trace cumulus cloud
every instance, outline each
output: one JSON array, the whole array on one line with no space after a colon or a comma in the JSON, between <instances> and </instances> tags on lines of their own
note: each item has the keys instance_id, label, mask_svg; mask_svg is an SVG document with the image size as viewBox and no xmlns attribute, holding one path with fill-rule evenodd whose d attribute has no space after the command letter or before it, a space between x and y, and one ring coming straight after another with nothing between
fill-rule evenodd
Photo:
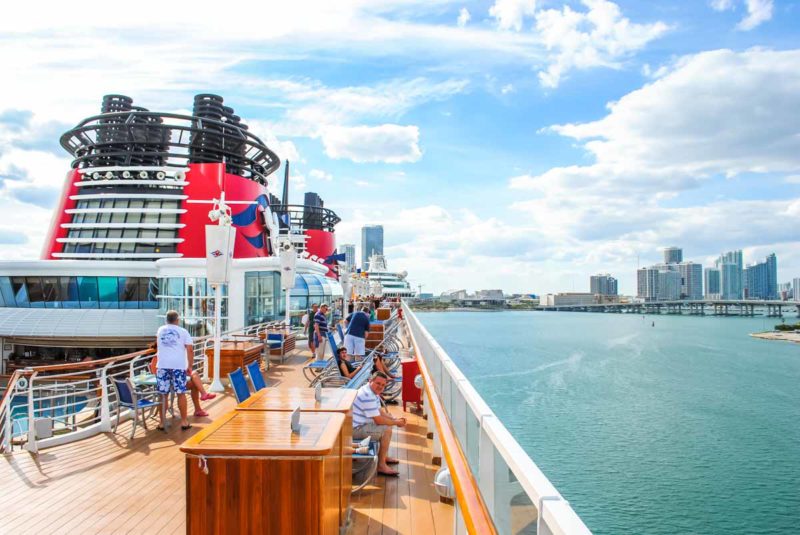
<instances>
[{"instance_id":1,"label":"cumulus cloud","mask_svg":"<svg viewBox=\"0 0 800 535\"><path fill-rule=\"evenodd\" d=\"M651 41L663 35L670 28L662 22L647 24L636 24L623 16L618 5L606 0L582 0L588 11L582 12L576 11L566 5L560 10L552 9L540 11L536 14L536 29L544 45L551 52L550 65L544 70L539 72L540 83L545 87L553 88L558 86L563 76L572 69L583 69L593 67L618 67L621 60L633 52L641 49Z\"/></svg>"},{"instance_id":2,"label":"cumulus cloud","mask_svg":"<svg viewBox=\"0 0 800 535\"><path fill-rule=\"evenodd\" d=\"M747 14L737 25L737 29L747 31L759 26L762 23L771 20L773 13L773 0L745 0L744 3L746 8ZM734 0L712 0L710 4L712 8L717 11L725 11L735 9L736 5Z\"/></svg>"},{"instance_id":3,"label":"cumulus cloud","mask_svg":"<svg viewBox=\"0 0 800 535\"><path fill-rule=\"evenodd\" d=\"M673 192L690 188L716 174L731 176L743 173L792 173L800 168L800 57L800 51L775 51L755 49L740 53L724 50L707 52L680 59L668 74L608 105L609 114L597 121L556 125L546 130L579 141L595 160L593 165L556 167L540 175L515 177L511 182L511 187L543 190L566 189L624 192Z\"/></svg>"},{"instance_id":4,"label":"cumulus cloud","mask_svg":"<svg viewBox=\"0 0 800 535\"><path fill-rule=\"evenodd\" d=\"M773 10L773 0L746 0L747 11L748 13L746 17L741 20L737 27L738 29L746 31L754 28L772 18Z\"/></svg>"},{"instance_id":5,"label":"cumulus cloud","mask_svg":"<svg viewBox=\"0 0 800 535\"><path fill-rule=\"evenodd\" d=\"M12 229L8 229L0 228L0 244L19 245L27 243L28 239L26 235L22 233Z\"/></svg>"},{"instance_id":6,"label":"cumulus cloud","mask_svg":"<svg viewBox=\"0 0 800 535\"><path fill-rule=\"evenodd\" d=\"M459 14L457 18L457 25L462 28L465 27L470 20L471 17L469 11L464 6L459 10Z\"/></svg>"},{"instance_id":7,"label":"cumulus cloud","mask_svg":"<svg viewBox=\"0 0 800 535\"><path fill-rule=\"evenodd\" d=\"M496 19L499 28L506 30L512 29L518 32L522 29L525 18L534 15L536 8L536 0L496 0L489 10L489 14Z\"/></svg>"},{"instance_id":8,"label":"cumulus cloud","mask_svg":"<svg viewBox=\"0 0 800 535\"><path fill-rule=\"evenodd\" d=\"M393 124L384 124L379 126L360 126L350 127L332 126L323 129L321 134L326 155L334 159L346 158L358 163L375 162L396 163L416 162L423 156L419 146L419 130L417 126L404 126Z\"/></svg>"}]
</instances>

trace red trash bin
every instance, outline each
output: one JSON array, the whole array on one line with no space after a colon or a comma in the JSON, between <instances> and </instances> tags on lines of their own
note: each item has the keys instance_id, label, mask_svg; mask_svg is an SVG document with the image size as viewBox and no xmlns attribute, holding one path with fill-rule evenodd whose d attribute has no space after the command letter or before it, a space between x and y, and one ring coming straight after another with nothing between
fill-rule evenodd
<instances>
[{"instance_id":1,"label":"red trash bin","mask_svg":"<svg viewBox=\"0 0 800 535\"><path fill-rule=\"evenodd\" d=\"M410 402L416 403L419 408L422 404L422 391L414 383L415 378L419 373L419 366L415 359L401 361L402 369L402 376L403 378L402 389L403 409L406 410L406 404Z\"/></svg>"}]
</instances>

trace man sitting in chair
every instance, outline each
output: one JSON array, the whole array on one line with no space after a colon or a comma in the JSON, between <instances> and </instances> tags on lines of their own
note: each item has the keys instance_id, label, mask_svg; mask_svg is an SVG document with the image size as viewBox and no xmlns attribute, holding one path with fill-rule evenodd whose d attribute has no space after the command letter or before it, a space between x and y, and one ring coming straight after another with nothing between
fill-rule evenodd
<instances>
[{"instance_id":1,"label":"man sitting in chair","mask_svg":"<svg viewBox=\"0 0 800 535\"><path fill-rule=\"evenodd\" d=\"M389 465L400 463L397 459L389 458L388 453L392 432L391 426L403 427L407 424L405 418L394 418L386 408L382 407L380 397L389 379L383 372L378 372L373 375L368 384L363 385L358 391L353 406L353 440L361 440L367 437L380 442L377 470L379 474L387 476L398 476L399 472L391 469Z\"/></svg>"}]
</instances>

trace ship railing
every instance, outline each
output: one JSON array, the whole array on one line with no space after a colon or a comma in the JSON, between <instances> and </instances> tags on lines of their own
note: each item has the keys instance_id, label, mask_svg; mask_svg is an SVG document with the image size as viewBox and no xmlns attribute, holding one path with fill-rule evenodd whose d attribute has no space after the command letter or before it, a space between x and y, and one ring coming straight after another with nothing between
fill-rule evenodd
<instances>
[{"instance_id":1,"label":"ship railing","mask_svg":"<svg viewBox=\"0 0 800 535\"><path fill-rule=\"evenodd\" d=\"M403 313L425 386L426 405L434 417L428 419L429 432L434 436L433 455L441 457L443 452L456 494L456 533L483 533L489 530L503 534L535 532L540 535L583 535L591 533L569 504L519 444L444 350L421 324L408 305L403 302Z\"/></svg>"},{"instance_id":2,"label":"ship railing","mask_svg":"<svg viewBox=\"0 0 800 535\"><path fill-rule=\"evenodd\" d=\"M112 430L112 415L116 415L118 402L113 384L114 379L134 378L139 375L149 373L149 366L155 352L152 348L142 351L91 361L24 368L14 372L0 401L0 452L9 453L16 446L22 446L29 451L36 452L40 449L76 441ZM213 345L213 337L195 338L193 345L195 355L193 369L206 378L206 350ZM250 326L246 330L250 334L277 327L281 322L268 322ZM222 333L222 339L246 332L243 328ZM121 411L120 420L132 417L131 411Z\"/></svg>"}]
</instances>

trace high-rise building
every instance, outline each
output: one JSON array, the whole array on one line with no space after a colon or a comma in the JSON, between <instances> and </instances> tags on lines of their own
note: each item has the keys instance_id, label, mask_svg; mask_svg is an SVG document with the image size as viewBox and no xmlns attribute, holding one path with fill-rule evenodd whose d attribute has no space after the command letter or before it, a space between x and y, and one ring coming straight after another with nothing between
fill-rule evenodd
<instances>
[{"instance_id":1,"label":"high-rise building","mask_svg":"<svg viewBox=\"0 0 800 535\"><path fill-rule=\"evenodd\" d=\"M742 299L744 295L744 290L745 282L743 270L743 256L741 250L727 252L723 254L716 260L715 265L720 271L720 277L721 299Z\"/></svg>"},{"instance_id":2,"label":"high-rise building","mask_svg":"<svg viewBox=\"0 0 800 535\"><path fill-rule=\"evenodd\" d=\"M676 300L680 299L681 291L681 276L678 271L668 270L660 270L658 273L658 291L657 300L663 301L666 300Z\"/></svg>"},{"instance_id":3,"label":"high-rise building","mask_svg":"<svg viewBox=\"0 0 800 535\"><path fill-rule=\"evenodd\" d=\"M681 284L680 299L700 300L703 296L703 268L701 264L688 261L679 263L678 270L681 276Z\"/></svg>"},{"instance_id":4,"label":"high-rise building","mask_svg":"<svg viewBox=\"0 0 800 535\"><path fill-rule=\"evenodd\" d=\"M664 258L664 264L675 264L683 262L682 248L676 247L668 247L663 250Z\"/></svg>"},{"instance_id":5,"label":"high-rise building","mask_svg":"<svg viewBox=\"0 0 800 535\"><path fill-rule=\"evenodd\" d=\"M369 257L373 254L383 254L384 239L383 226L381 225L368 225L363 227L362 228L362 269L367 270L369 267Z\"/></svg>"},{"instance_id":6,"label":"high-rise building","mask_svg":"<svg viewBox=\"0 0 800 535\"><path fill-rule=\"evenodd\" d=\"M705 299L716 300L721 299L721 286L720 281L721 277L719 268L705 268Z\"/></svg>"},{"instance_id":7,"label":"high-rise building","mask_svg":"<svg viewBox=\"0 0 800 535\"><path fill-rule=\"evenodd\" d=\"M800 301L800 278L794 278L792 282L792 295L794 300L796 301Z\"/></svg>"},{"instance_id":8,"label":"high-rise building","mask_svg":"<svg viewBox=\"0 0 800 535\"><path fill-rule=\"evenodd\" d=\"M349 272L354 273L356 269L356 265L355 244L341 244L341 252L345 254L345 264Z\"/></svg>"},{"instance_id":9,"label":"high-rise building","mask_svg":"<svg viewBox=\"0 0 800 535\"><path fill-rule=\"evenodd\" d=\"M617 279L608 274L599 274L590 277L590 293L597 295L617 295L618 291L618 286Z\"/></svg>"},{"instance_id":10,"label":"high-rise building","mask_svg":"<svg viewBox=\"0 0 800 535\"><path fill-rule=\"evenodd\" d=\"M747 267L745 271L746 285L748 290L747 299L756 299L771 300L778 299L777 268L777 260L774 253L767 256L763 262L756 263Z\"/></svg>"}]
</instances>

